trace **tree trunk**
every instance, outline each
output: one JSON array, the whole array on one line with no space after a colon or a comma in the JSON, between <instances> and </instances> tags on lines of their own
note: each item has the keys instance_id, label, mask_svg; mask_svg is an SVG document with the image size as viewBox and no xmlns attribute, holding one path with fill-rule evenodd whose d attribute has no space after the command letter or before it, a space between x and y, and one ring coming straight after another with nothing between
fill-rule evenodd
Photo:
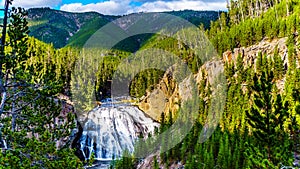
<instances>
[{"instance_id":1,"label":"tree trunk","mask_svg":"<svg viewBox=\"0 0 300 169\"><path fill-rule=\"evenodd\" d=\"M1 96L0 111L0 118L4 110L4 105L6 101L7 95L7 93L3 83L2 79L0 79L0 86Z\"/></svg>"},{"instance_id":2,"label":"tree trunk","mask_svg":"<svg viewBox=\"0 0 300 169\"><path fill-rule=\"evenodd\" d=\"M289 6L288 1L290 0L286 0L286 4L287 16L289 16Z\"/></svg>"},{"instance_id":3,"label":"tree trunk","mask_svg":"<svg viewBox=\"0 0 300 169\"><path fill-rule=\"evenodd\" d=\"M13 97L12 104L12 109L11 111L12 119L11 126L12 124L11 128L13 133L14 132L16 127L16 116L17 118L16 113L17 113L16 110L16 99L17 101L16 87L14 83L13 82L14 86L13 89L13 93L15 93Z\"/></svg>"},{"instance_id":4,"label":"tree trunk","mask_svg":"<svg viewBox=\"0 0 300 169\"><path fill-rule=\"evenodd\" d=\"M300 147L299 149L300 140L299 142L300 136L300 130L299 130L295 132L294 133L293 137L294 141L294 160L293 165L296 167L300 167Z\"/></svg>"},{"instance_id":5,"label":"tree trunk","mask_svg":"<svg viewBox=\"0 0 300 169\"><path fill-rule=\"evenodd\" d=\"M242 1L238 1L240 2L239 5L240 10L242 17L242 21L244 21L245 17L244 19L244 14L243 10Z\"/></svg>"},{"instance_id":6,"label":"tree trunk","mask_svg":"<svg viewBox=\"0 0 300 169\"><path fill-rule=\"evenodd\" d=\"M278 0L275 0L275 7L274 5L275 13L276 20L278 23L278 18L277 7L276 9L278 2Z\"/></svg>"},{"instance_id":7,"label":"tree trunk","mask_svg":"<svg viewBox=\"0 0 300 169\"><path fill-rule=\"evenodd\" d=\"M3 63L2 63L4 59L5 55L4 51L5 49L5 44L7 29L8 12L9 4L9 0L6 0L5 3L4 16L3 23L2 27L3 25L1 40L0 57L0 88L1 96L0 113L0 117L3 112L4 108L4 103L5 105L7 95L6 90L4 86L4 81L3 69Z\"/></svg>"}]
</instances>

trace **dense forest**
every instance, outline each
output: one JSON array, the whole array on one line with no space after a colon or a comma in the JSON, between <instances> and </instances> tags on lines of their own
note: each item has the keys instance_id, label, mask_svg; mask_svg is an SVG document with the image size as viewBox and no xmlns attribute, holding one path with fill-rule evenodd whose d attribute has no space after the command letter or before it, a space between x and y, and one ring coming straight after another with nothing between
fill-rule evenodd
<instances>
[{"instance_id":1,"label":"dense forest","mask_svg":"<svg viewBox=\"0 0 300 169\"><path fill-rule=\"evenodd\" d=\"M225 71L228 89L225 109L219 126L208 141L202 143L198 139L205 124L208 108L211 104L209 99L200 98L199 120L182 142L173 148L165 152L163 148L168 141L162 142L161 153L153 158L152 168L169 167L183 163L185 168L274 168L298 166L300 113L299 96L299 42L298 33L300 29L299 19L300 5L297 0L286 0L278 1L274 0L262 1L239 0L230 2L228 13L221 13L219 20L211 23L211 28L205 31L221 57L224 52L229 50L233 51L235 48L250 46L264 40L272 40L288 36L287 44L288 50L288 66L284 66L284 62L276 47L272 54L267 54L262 51L256 56L255 63L249 65L244 62L244 56L242 52L235 59L225 61ZM112 165L118 169L126 166L134 168L141 160L131 159L127 155L122 159L117 161ZM177 120L166 116L162 113L161 126L158 133L162 133ZM204 78L198 85L200 96L210 95L209 85ZM284 80L284 87L279 89L277 83ZM151 137L149 145L155 140L157 134ZM162 45L160 40L155 42ZM140 150L139 146L136 153Z\"/></svg>"},{"instance_id":2,"label":"dense forest","mask_svg":"<svg viewBox=\"0 0 300 169\"><path fill-rule=\"evenodd\" d=\"M66 45L74 47L83 47L86 41L98 30L103 26L116 19L120 18L124 16L116 16L106 15L100 14L96 12L74 13L56 10L48 8L33 8L28 10L29 35L34 37L44 42L49 43L53 43L55 48L62 48L66 46ZM200 11L185 10L181 11L164 12L164 13L180 17L196 25L204 24L205 28L209 27L211 21L217 20L219 15L217 11ZM138 38L132 37L126 40L128 45L133 46L138 46L137 44L139 43ZM136 16L130 14L125 17L128 17L128 23L131 23L130 18Z\"/></svg>"},{"instance_id":3,"label":"dense forest","mask_svg":"<svg viewBox=\"0 0 300 169\"><path fill-rule=\"evenodd\" d=\"M219 125L210 138L202 143L199 139L201 131L205 126L208 110L211 105L211 87L206 76L198 84L198 88L200 101L197 121L185 138L176 146L169 150L164 149L171 140L163 138L161 149L154 150L154 156L150 164L152 168L166 168L180 164L187 168L277 168L296 165L300 152L299 144L300 136L300 77L299 60L300 2L296 0L231 0L228 6L228 12L221 12L218 20L199 26L199 32L203 30L218 52L221 60L224 52L232 51L236 48L251 46L263 40L272 40L287 37L287 67L277 47L271 55L260 51L253 64L245 64L244 54L240 54L233 60L224 60L225 74L227 82L227 96L224 111ZM98 101L111 96L110 83L119 63L135 50L136 45L125 46L125 51L121 43L112 50L90 51L85 51L69 46L59 49L55 48L57 44L48 44L28 36L28 23L26 19L27 12L20 8L14 8L11 12L8 28L7 38L8 45L0 55L0 89L1 93L0 120L0 143L2 150L0 154L0 168L82 168L85 163L92 163L92 161L80 161L71 145L75 134L76 122L73 108L66 108L67 100L78 94L84 99L79 102L73 101L84 110L89 110L98 104L91 101L94 96ZM206 74L201 68L204 63L183 43L171 38L157 35L147 35L141 47L145 49L153 47L169 51L179 57L186 63L193 74L201 73ZM162 112L160 122L160 128L146 139L142 135L136 146L136 152L131 154L125 150L123 158L112 161L111 168L134 168L145 159L138 159L134 158L143 149L155 142L157 135L167 130L178 119L169 112ZM152 91L166 72L155 69L149 69L136 75L130 85L130 95L134 98L139 98ZM71 73L78 62L92 67L98 65L98 71L95 78L90 78L88 72L77 75ZM82 59L81 55L89 56L89 52L100 53L103 58L100 63L94 63L93 58ZM86 86L84 92L70 91L77 84ZM282 88L277 85L279 81L285 81ZM68 99L64 100L60 98L61 94L65 95ZM146 142L145 147L141 147L140 142ZM83 67L82 71L93 71ZM186 37L182 33L179 39Z\"/></svg>"},{"instance_id":4,"label":"dense forest","mask_svg":"<svg viewBox=\"0 0 300 169\"><path fill-rule=\"evenodd\" d=\"M60 51L55 51L53 47L28 37L28 28L26 18L27 13L24 9L18 8L12 8L10 15L7 36L7 47L2 49L0 63L1 72L0 73L1 99L0 114L1 120L0 142L1 146L0 161L0 168L77 168L83 166L81 161L75 155L73 150L69 148L71 133L76 126L75 120L75 116L65 105L62 100L59 100L55 95L64 90L64 82L70 81L69 71L71 71L72 63L68 59L74 58L71 51L64 49Z\"/></svg>"}]
</instances>

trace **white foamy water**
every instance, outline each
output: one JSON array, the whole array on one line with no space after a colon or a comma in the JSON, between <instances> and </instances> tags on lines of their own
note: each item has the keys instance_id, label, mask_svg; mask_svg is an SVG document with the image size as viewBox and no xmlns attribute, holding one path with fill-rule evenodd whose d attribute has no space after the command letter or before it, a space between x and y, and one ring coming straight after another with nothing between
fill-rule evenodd
<instances>
[{"instance_id":1,"label":"white foamy water","mask_svg":"<svg viewBox=\"0 0 300 169\"><path fill-rule=\"evenodd\" d=\"M81 137L79 141L82 153L86 159L89 159L91 155L91 152L94 152L96 160L103 161L109 161L114 158L118 158L122 156L123 151L127 149L130 153L134 151L134 144L140 134L141 134L145 137L150 133L154 133L154 128L159 126L159 123L155 122L149 117L148 117L140 110L137 107L129 105L115 105L111 104L111 106L98 107L89 112L87 120L83 126L83 132Z\"/></svg>"}]
</instances>

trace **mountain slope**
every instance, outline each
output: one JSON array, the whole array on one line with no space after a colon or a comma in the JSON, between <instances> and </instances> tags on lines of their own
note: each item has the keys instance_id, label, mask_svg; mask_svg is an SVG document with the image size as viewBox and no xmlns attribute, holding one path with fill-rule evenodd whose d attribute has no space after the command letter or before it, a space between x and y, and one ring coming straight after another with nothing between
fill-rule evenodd
<instances>
[{"instance_id":1,"label":"mountain slope","mask_svg":"<svg viewBox=\"0 0 300 169\"><path fill-rule=\"evenodd\" d=\"M143 161L140 168L148 168L152 166L171 168L178 168L178 163L186 168L289 168L300 166L299 129L300 124L299 83L300 71L299 67L300 53L300 25L299 19L300 5L299 0L280 0L256 1L258 7L262 6L263 10L256 14L247 13L248 9L255 7L255 1L246 0L231 1L232 6L236 5L240 7L230 9L228 14L223 13L218 21L212 24L211 28L207 33L222 58L218 60L223 64L227 83L227 93L225 107L218 127L210 139L203 143L199 138L202 134L201 130L206 132L210 127L208 122L209 117L207 112L211 102L211 93L206 78L211 77L199 70L198 75L201 104L199 111L199 125L197 123L189 134L180 145L165 152L163 148L158 152L150 156ZM154 92L147 95L141 104L141 108L149 112L155 108L151 101L158 98ZM175 92L170 96L177 96L178 90L174 90L171 83L166 83L168 78L163 78L159 85L163 89L161 93ZM171 103L165 103L166 107L165 115L175 107L178 107L171 97L166 99ZM161 125L169 125L169 120L165 120ZM216 66L214 67L221 67L221 63ZM267 5L267 11L263 9ZM168 88L163 86L172 86ZM290 145L285 147L281 145Z\"/></svg>"},{"instance_id":2,"label":"mountain slope","mask_svg":"<svg viewBox=\"0 0 300 169\"><path fill-rule=\"evenodd\" d=\"M57 48L63 47L68 44L70 37L71 37L79 32L83 29L93 30L97 29L102 26L116 18L112 16L105 16L95 12L79 13L71 13L52 9L48 8L34 8L28 10L28 18L30 30L30 35L34 37L47 43L52 43ZM90 24L92 23L97 23L97 25ZM95 28L93 27L98 26Z\"/></svg>"},{"instance_id":3,"label":"mountain slope","mask_svg":"<svg viewBox=\"0 0 300 169\"><path fill-rule=\"evenodd\" d=\"M106 24L122 16L113 16L103 15L95 12L77 13L66 12L52 9L48 8L33 8L28 10L28 18L30 30L30 35L38 39L47 43L53 43L54 47L59 48L63 47L67 45L69 46L82 47L89 37L99 29ZM185 10L183 11L179 11L165 12L168 14L174 15L182 18L187 20L192 23L198 26L202 23L206 29L209 27L211 21L215 21L218 17L218 12L212 11L199 11ZM137 42L137 40L141 38L131 38L127 41L134 46L129 45L129 50L127 45L125 50L133 51L143 42ZM142 38L146 40L149 38Z\"/></svg>"}]
</instances>

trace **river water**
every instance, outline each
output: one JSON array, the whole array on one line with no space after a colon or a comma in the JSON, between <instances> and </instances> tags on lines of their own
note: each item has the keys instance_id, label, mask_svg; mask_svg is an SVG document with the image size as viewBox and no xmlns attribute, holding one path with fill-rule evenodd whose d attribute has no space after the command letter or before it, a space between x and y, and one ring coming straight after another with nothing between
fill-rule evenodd
<instances>
[{"instance_id":1,"label":"river water","mask_svg":"<svg viewBox=\"0 0 300 169\"><path fill-rule=\"evenodd\" d=\"M149 132L153 134L155 127L159 127L159 123L156 122L135 106L131 105L128 103L117 102L119 103L117 105L112 99L108 99L100 106L95 108L88 113L86 121L82 126L83 127L83 131L78 142L80 146L80 150L82 154L85 159L89 159L93 152L98 165L90 168L107 168L111 160L119 158L122 156L124 150L128 149L127 150L132 153L134 150L134 145L138 138L138 136L142 134L145 138Z\"/></svg>"}]
</instances>

